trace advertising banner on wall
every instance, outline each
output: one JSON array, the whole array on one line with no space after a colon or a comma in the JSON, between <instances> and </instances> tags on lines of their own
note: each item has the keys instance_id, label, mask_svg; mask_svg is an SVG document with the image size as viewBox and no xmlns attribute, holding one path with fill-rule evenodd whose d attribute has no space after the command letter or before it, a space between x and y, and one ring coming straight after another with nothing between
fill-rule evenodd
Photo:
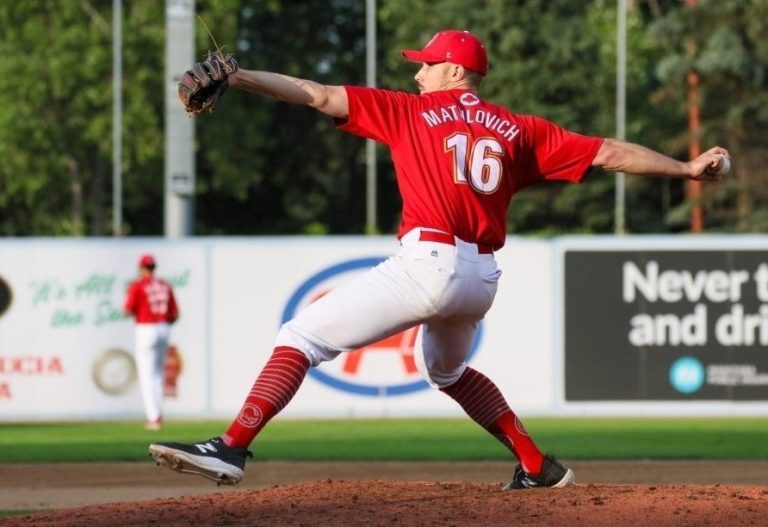
<instances>
[{"instance_id":1,"label":"advertising banner on wall","mask_svg":"<svg viewBox=\"0 0 768 527\"><path fill-rule=\"evenodd\" d=\"M4 242L0 248L0 419L80 419L131 416L142 419L143 411L135 366L133 320L124 315L123 306L127 284L136 277L139 254L152 251L158 263L157 274L173 285L182 315L171 330L172 360L166 364L166 410L177 413L198 413L205 410L205 280L206 274L204 253L201 247L163 244L153 241L137 242L36 240L32 241Z\"/></svg>"},{"instance_id":2,"label":"advertising banner on wall","mask_svg":"<svg viewBox=\"0 0 768 527\"><path fill-rule=\"evenodd\" d=\"M134 323L122 311L127 284L136 277L138 256L151 251L158 262L157 274L173 285L182 315L171 330L172 355L166 365L165 418L233 417L273 348L274 339L281 325L322 295L373 267L399 249L394 236L374 237L272 237L175 241L159 240L17 240L0 242L0 420L57 419L144 418L134 356ZM516 411L539 412L552 408L555 392L553 383L554 341L551 330L553 309L552 250L548 242L516 240L495 255L503 272L494 306L480 325L469 358L470 365L492 377ZM417 370L414 352L418 328L411 328L312 369L296 397L281 415L292 417L356 417L464 415L458 404L442 393L429 387Z\"/></svg>"},{"instance_id":3,"label":"advertising banner on wall","mask_svg":"<svg viewBox=\"0 0 768 527\"><path fill-rule=\"evenodd\" d=\"M768 395L768 251L739 249L687 249L681 248L615 250L570 248L564 252L564 331L565 401L676 400L767 401Z\"/></svg>"},{"instance_id":4,"label":"advertising banner on wall","mask_svg":"<svg viewBox=\"0 0 768 527\"><path fill-rule=\"evenodd\" d=\"M697 239L622 237L570 237L555 240L509 239L496 256L502 274L495 303L480 325L468 363L494 380L511 406L521 414L580 415L591 412L635 415L639 412L764 412L768 388L768 237ZM331 289L361 274L399 249L395 237L275 237L190 239L62 240L0 240L0 420L55 419L144 418L135 368L133 322L121 312L126 286L136 276L138 255L150 251L158 260L157 274L174 285L182 316L170 331L174 353L166 368L166 417L233 417L273 348L279 326ZM414 352L417 332L411 329L341 356L312 370L282 417L355 417L464 415L454 401L426 384L417 370Z\"/></svg>"}]
</instances>

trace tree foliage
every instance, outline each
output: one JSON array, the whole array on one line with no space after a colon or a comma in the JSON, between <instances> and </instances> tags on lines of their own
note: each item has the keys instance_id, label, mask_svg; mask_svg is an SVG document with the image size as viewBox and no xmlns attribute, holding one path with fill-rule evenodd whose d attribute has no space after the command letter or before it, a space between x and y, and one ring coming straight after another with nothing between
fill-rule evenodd
<instances>
[{"instance_id":1,"label":"tree foliage","mask_svg":"<svg viewBox=\"0 0 768 527\"><path fill-rule=\"evenodd\" d=\"M333 121L308 108L288 105L231 90L215 113L197 120L199 146L198 169L198 232L215 234L361 232L364 220L364 167L360 140L335 131ZM201 6L202 15L216 31L218 41L229 45L244 68L275 71L332 84L364 82L364 3L352 0L297 2L237 2L221 0ZM204 50L211 46L206 33L199 32L198 47Z\"/></svg>"},{"instance_id":2,"label":"tree foliage","mask_svg":"<svg viewBox=\"0 0 768 527\"><path fill-rule=\"evenodd\" d=\"M0 231L8 235L99 235L108 232L111 217L112 129L112 48L111 13L89 2L60 2L53 0L21 0L0 4L0 25L3 29L0 45L0 156L4 161L0 166ZM163 15L154 2L129 3L124 22L125 46L124 84L131 94L126 99L124 118L126 209L138 214L162 204L162 186L154 186L162 157L162 79L152 74L158 59L150 53L162 47L163 29L155 21Z\"/></svg>"},{"instance_id":3,"label":"tree foliage","mask_svg":"<svg viewBox=\"0 0 768 527\"><path fill-rule=\"evenodd\" d=\"M719 143L730 150L734 158L733 175L722 184L705 188L702 201L708 227L713 230L745 232L764 232L768 227L768 116L768 42L765 37L768 26L768 0L731 0L725 1L701 0L694 9L674 4L648 28L657 43L660 55L656 70L662 84L654 95L676 109L681 118L686 105L684 86L688 72L695 72L699 79L698 98L701 111L700 142L704 145ZM684 203L678 206L686 211L688 205Z\"/></svg>"},{"instance_id":4,"label":"tree foliage","mask_svg":"<svg viewBox=\"0 0 768 527\"><path fill-rule=\"evenodd\" d=\"M17 0L0 4L0 232L6 235L109 235L112 207L112 2L105 0ZM708 229L750 233L768 228L767 133L768 0L700 0L694 10L678 0L634 0L628 13L627 138L684 160L688 153L686 72L696 71L701 82L702 148L721 143L734 153L734 177L723 184L706 186L702 200ZM416 66L402 60L400 49L420 47L440 28L468 28L487 42L493 69L481 88L483 96L518 112L541 115L577 132L611 137L615 134L616 0L477 0L469 10L464 0L390 0L378 3L378 85L413 91ZM365 225L365 142L336 130L333 120L305 107L292 106L230 89L215 112L197 118L196 233L214 234L362 233ZM242 67L278 71L331 84L365 84L365 2L354 0L262 0L197 0L194 5L221 45L236 55ZM123 160L124 232L154 236L163 232L163 163L165 16L163 1L134 0L123 3ZM545 185L526 190L515 197L507 220L512 233L613 232L615 177L597 171L582 185ZM627 225L629 232L671 232L688 229L690 204L682 181L627 176ZM387 152L379 147L378 222L383 233L396 231L400 204ZM200 56L213 45L199 24L195 43Z\"/></svg>"}]
</instances>

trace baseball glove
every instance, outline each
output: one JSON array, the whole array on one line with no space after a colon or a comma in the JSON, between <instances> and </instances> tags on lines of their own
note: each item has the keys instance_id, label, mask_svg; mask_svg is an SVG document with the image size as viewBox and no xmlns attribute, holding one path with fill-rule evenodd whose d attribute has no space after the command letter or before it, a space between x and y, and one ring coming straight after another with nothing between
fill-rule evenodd
<instances>
[{"instance_id":1,"label":"baseball glove","mask_svg":"<svg viewBox=\"0 0 768 527\"><path fill-rule=\"evenodd\" d=\"M187 113L191 115L196 115L206 110L213 111L218 101L228 86L227 77L238 69L238 65L232 54L224 54L219 51L208 51L207 58L203 61L195 64L184 75L178 85L178 96Z\"/></svg>"}]
</instances>

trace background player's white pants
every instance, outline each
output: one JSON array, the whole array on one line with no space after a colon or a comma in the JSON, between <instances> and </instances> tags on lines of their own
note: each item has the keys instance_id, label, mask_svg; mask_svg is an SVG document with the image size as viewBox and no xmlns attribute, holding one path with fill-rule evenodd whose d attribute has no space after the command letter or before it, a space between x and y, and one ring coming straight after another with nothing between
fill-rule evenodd
<instances>
[{"instance_id":1,"label":"background player's white pants","mask_svg":"<svg viewBox=\"0 0 768 527\"><path fill-rule=\"evenodd\" d=\"M142 397L146 416L148 421L155 421L161 418L162 414L164 366L168 348L170 328L168 323L148 323L144 324L136 324L135 333L135 356Z\"/></svg>"},{"instance_id":2,"label":"background player's white pants","mask_svg":"<svg viewBox=\"0 0 768 527\"><path fill-rule=\"evenodd\" d=\"M417 369L433 387L446 387L456 382L466 368L465 361L480 320L491 306L496 293L500 272L492 254L479 254L476 245L456 240L456 246L435 242L419 241L420 229L413 229L402 238L400 251L368 272L342 284L298 313L295 318L284 324L276 338L276 346L291 346L304 352L314 366L334 358L344 351L351 351L402 331L417 324L422 324L416 343L415 356Z\"/></svg>"}]
</instances>

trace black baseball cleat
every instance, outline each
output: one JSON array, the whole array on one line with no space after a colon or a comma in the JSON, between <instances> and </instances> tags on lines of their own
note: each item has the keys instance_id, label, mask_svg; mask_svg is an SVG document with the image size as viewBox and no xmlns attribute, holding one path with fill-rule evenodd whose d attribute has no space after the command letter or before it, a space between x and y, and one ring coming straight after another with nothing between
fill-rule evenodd
<instances>
[{"instance_id":1,"label":"black baseball cleat","mask_svg":"<svg viewBox=\"0 0 768 527\"><path fill-rule=\"evenodd\" d=\"M245 462L247 457L253 457L251 452L241 446L233 448L226 445L219 436L206 441L193 444L187 444L172 442L162 442L149 444L149 454L158 464L182 473L196 474L215 481L219 485L223 484L234 485L240 482L244 475Z\"/></svg>"},{"instance_id":2,"label":"black baseball cleat","mask_svg":"<svg viewBox=\"0 0 768 527\"><path fill-rule=\"evenodd\" d=\"M522 468L520 464L516 466L513 479L502 488L503 491L518 489L543 488L560 488L575 484L575 477L573 471L560 463L552 455L546 455L544 459L540 473L536 475L527 474Z\"/></svg>"}]
</instances>

